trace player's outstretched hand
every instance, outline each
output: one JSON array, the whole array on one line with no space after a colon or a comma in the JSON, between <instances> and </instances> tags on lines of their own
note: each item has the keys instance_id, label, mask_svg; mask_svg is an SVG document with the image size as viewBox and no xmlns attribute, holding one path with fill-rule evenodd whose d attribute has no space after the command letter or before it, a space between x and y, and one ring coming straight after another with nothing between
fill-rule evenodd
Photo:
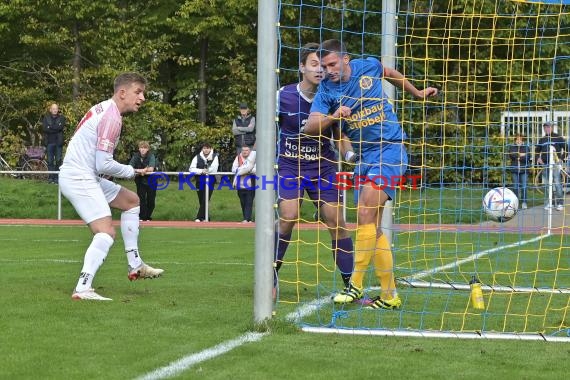
<instances>
[{"instance_id":1,"label":"player's outstretched hand","mask_svg":"<svg viewBox=\"0 0 570 380\"><path fill-rule=\"evenodd\" d=\"M437 96L438 92L438 89L434 87L429 87L427 88L426 88L421 91L420 92L420 98L425 98L430 97Z\"/></svg>"}]
</instances>

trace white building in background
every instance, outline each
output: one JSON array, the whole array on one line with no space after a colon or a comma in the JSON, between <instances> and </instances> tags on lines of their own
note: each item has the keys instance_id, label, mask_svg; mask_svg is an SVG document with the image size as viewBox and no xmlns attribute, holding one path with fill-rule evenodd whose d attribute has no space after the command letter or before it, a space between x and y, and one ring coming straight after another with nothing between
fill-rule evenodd
<instances>
[{"instance_id":1,"label":"white building in background","mask_svg":"<svg viewBox=\"0 0 570 380\"><path fill-rule=\"evenodd\" d=\"M569 140L570 138L570 111L520 111L516 112L506 111L501 113L501 136L509 138L519 133L527 137L528 144L533 148L539 139L544 133L542 126L546 122L552 122L554 125L554 132L559 134Z\"/></svg>"}]
</instances>

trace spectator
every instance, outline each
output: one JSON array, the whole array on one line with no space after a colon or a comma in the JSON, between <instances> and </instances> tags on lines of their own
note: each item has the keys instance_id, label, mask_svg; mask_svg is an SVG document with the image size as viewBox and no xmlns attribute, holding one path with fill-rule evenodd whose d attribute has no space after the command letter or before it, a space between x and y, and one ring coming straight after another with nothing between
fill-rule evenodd
<instances>
[{"instance_id":1,"label":"spectator","mask_svg":"<svg viewBox=\"0 0 570 380\"><path fill-rule=\"evenodd\" d=\"M218 154L214 152L211 145L205 141L202 145L201 152L192 159L189 171L190 173L194 174L195 181L199 203L199 209L195 221L197 222L208 221L210 217L206 218L206 207L205 202L206 186L208 189L208 201L210 200L213 192L216 181L216 176L211 174L217 173L219 167Z\"/></svg>"},{"instance_id":2,"label":"spectator","mask_svg":"<svg viewBox=\"0 0 570 380\"><path fill-rule=\"evenodd\" d=\"M566 143L563 137L552 131L553 123L547 122L543 124L544 134L539 140L535 148L536 159L536 163L543 168L542 173L542 180L545 185L545 210L555 206L558 211L564 211L564 206L563 191L561 181L562 162L566 159ZM553 186L553 204L551 204L549 197L549 186ZM552 184L549 179L551 169L552 171ZM553 162L550 161L552 156Z\"/></svg>"},{"instance_id":3,"label":"spectator","mask_svg":"<svg viewBox=\"0 0 570 380\"><path fill-rule=\"evenodd\" d=\"M256 166L255 164L256 152L251 150L250 146L244 145L242 148L241 153L236 156L232 166L232 171L235 175L233 184L237 191L242 211L243 219L242 223L252 222L252 217L253 203L255 195L255 172Z\"/></svg>"},{"instance_id":4,"label":"spectator","mask_svg":"<svg viewBox=\"0 0 570 380\"><path fill-rule=\"evenodd\" d=\"M135 181L140 202L140 212L139 217L141 221L152 221L152 214L155 207L156 191L156 187L149 184L148 179L148 174L154 172L157 166L155 154L150 150L150 144L146 141L140 141L138 144L138 152L135 153L131 159L129 164L136 169L145 169L140 175L135 177Z\"/></svg>"},{"instance_id":5,"label":"spectator","mask_svg":"<svg viewBox=\"0 0 570 380\"><path fill-rule=\"evenodd\" d=\"M521 204L522 209L527 209L527 184L530 159L530 153L528 145L524 143L524 136L518 133L515 137L515 142L509 149L509 156L511 160L511 170L514 190Z\"/></svg>"},{"instance_id":6,"label":"spectator","mask_svg":"<svg viewBox=\"0 0 570 380\"><path fill-rule=\"evenodd\" d=\"M57 171L62 162L62 155L64 139L64 131L66 120L64 116L60 114L58 104L52 103L49 108L49 113L43 117L42 123L44 136L44 144L46 144L48 169L50 171ZM58 174L49 174L48 179L48 183L58 184Z\"/></svg>"},{"instance_id":7,"label":"spectator","mask_svg":"<svg viewBox=\"0 0 570 380\"><path fill-rule=\"evenodd\" d=\"M255 131L255 117L250 114L250 109L246 103L241 103L239 106L240 112L240 116L234 119L233 123L232 130L234 137L236 149L236 154L240 154L242 147L246 145L253 148L255 151L255 144L256 140Z\"/></svg>"}]
</instances>

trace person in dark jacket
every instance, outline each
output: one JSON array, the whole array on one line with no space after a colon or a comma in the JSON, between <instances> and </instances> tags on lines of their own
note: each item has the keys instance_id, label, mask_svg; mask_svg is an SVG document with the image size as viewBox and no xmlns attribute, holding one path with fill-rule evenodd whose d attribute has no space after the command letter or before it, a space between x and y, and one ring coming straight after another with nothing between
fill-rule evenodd
<instances>
[{"instance_id":1,"label":"person in dark jacket","mask_svg":"<svg viewBox=\"0 0 570 380\"><path fill-rule=\"evenodd\" d=\"M211 145L205 141L202 145L200 153L193 158L189 168L189 172L194 175L196 189L199 202L199 209L195 221L199 222L207 221L211 218L206 217L206 190L208 193L208 201L210 200L213 192L216 181L216 176L212 175L218 171L219 165L218 154L214 152Z\"/></svg>"},{"instance_id":2,"label":"person in dark jacket","mask_svg":"<svg viewBox=\"0 0 570 380\"><path fill-rule=\"evenodd\" d=\"M64 131L66 120L64 116L60 114L58 104L52 103L49 108L49 113L43 118L42 122L44 138L44 143L47 150L47 162L49 171L57 171L62 162L62 155L64 140ZM48 179L48 183L58 183L58 174L49 174Z\"/></svg>"},{"instance_id":3,"label":"person in dark jacket","mask_svg":"<svg viewBox=\"0 0 570 380\"><path fill-rule=\"evenodd\" d=\"M558 134L552 131L553 125L549 122L543 123L544 135L539 140L535 148L536 164L542 168L542 179L545 186L545 210L555 206L558 211L564 211L564 196L561 181L561 174L562 166L567 154L566 150L567 146L564 138ZM552 205L549 198L549 186L553 186L553 194ZM550 184L550 171L552 171L552 181Z\"/></svg>"},{"instance_id":4,"label":"person in dark jacket","mask_svg":"<svg viewBox=\"0 0 570 380\"><path fill-rule=\"evenodd\" d=\"M135 169L145 169L144 173L135 177L135 181L140 202L140 208L139 219L142 221L151 221L153 212L155 207L156 193L156 187L150 185L148 181L148 175L156 170L156 157L150 148L150 144L146 141L140 141L138 144L138 152L135 153L131 159L129 164Z\"/></svg>"},{"instance_id":5,"label":"person in dark jacket","mask_svg":"<svg viewBox=\"0 0 570 380\"><path fill-rule=\"evenodd\" d=\"M524 136L520 134L516 134L514 144L509 147L509 157L511 161L510 167L513 183L513 187L518 198L521 203L521 209L527 209L527 191L528 173L530 166L530 151L528 146L524 142Z\"/></svg>"},{"instance_id":6,"label":"person in dark jacket","mask_svg":"<svg viewBox=\"0 0 570 380\"><path fill-rule=\"evenodd\" d=\"M240 111L240 115L233 122L232 131L234 135L234 140L236 148L236 154L240 154L242 146L248 146L255 150L256 135L255 130L255 117L250 114L250 109L246 103L241 103L239 107Z\"/></svg>"}]
</instances>

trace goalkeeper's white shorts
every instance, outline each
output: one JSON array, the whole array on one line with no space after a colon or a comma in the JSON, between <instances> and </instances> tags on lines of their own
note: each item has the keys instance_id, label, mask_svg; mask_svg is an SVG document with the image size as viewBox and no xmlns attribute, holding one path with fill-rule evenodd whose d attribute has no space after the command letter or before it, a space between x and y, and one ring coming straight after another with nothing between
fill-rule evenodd
<instances>
[{"instance_id":1,"label":"goalkeeper's white shorts","mask_svg":"<svg viewBox=\"0 0 570 380\"><path fill-rule=\"evenodd\" d=\"M117 196L122 186L103 178L85 178L81 179L73 178L69 178L60 174L59 179L59 184L62 194L68 199L84 222L88 224L96 220L107 216L111 216L111 211L109 205Z\"/></svg>"}]
</instances>

